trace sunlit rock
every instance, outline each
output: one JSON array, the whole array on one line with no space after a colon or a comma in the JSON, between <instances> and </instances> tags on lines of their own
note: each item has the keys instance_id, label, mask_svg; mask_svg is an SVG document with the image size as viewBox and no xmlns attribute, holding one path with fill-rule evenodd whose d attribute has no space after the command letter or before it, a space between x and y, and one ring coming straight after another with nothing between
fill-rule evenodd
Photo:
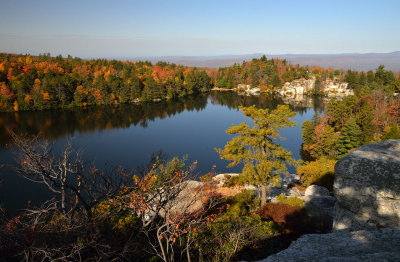
<instances>
[{"instance_id":1,"label":"sunlit rock","mask_svg":"<svg viewBox=\"0 0 400 262\"><path fill-rule=\"evenodd\" d=\"M353 230L362 229L369 227L394 226L400 226L400 140L387 140L359 147L337 163L335 167L335 172L334 193L337 200L335 207L334 229L345 229L349 228Z\"/></svg>"}]
</instances>

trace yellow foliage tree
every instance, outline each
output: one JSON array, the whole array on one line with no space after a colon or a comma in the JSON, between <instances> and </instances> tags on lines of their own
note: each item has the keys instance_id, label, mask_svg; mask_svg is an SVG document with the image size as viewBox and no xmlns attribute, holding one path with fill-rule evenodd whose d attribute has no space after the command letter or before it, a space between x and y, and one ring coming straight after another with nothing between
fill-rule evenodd
<instances>
[{"instance_id":1,"label":"yellow foliage tree","mask_svg":"<svg viewBox=\"0 0 400 262\"><path fill-rule=\"evenodd\" d=\"M13 107L14 111L19 111L19 105L17 101L15 100L13 104Z\"/></svg>"}]
</instances>

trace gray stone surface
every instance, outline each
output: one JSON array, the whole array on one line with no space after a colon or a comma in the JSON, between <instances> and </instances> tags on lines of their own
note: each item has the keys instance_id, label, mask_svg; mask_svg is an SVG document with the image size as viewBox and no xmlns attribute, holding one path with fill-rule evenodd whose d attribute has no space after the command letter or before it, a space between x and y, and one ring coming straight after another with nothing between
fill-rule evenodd
<instances>
[{"instance_id":1,"label":"gray stone surface","mask_svg":"<svg viewBox=\"0 0 400 262\"><path fill-rule=\"evenodd\" d=\"M305 196L301 197L304 201L304 207L307 213L312 219L314 224L323 232L331 232L332 228L334 213L334 206L336 199L331 196Z\"/></svg>"},{"instance_id":2,"label":"gray stone surface","mask_svg":"<svg viewBox=\"0 0 400 262\"><path fill-rule=\"evenodd\" d=\"M337 200L335 207L334 223L333 226L334 230L345 229L349 228L352 230L380 227L400 226L400 140L387 140L362 146L352 152L337 163L335 167L335 171L334 194Z\"/></svg>"},{"instance_id":3,"label":"gray stone surface","mask_svg":"<svg viewBox=\"0 0 400 262\"><path fill-rule=\"evenodd\" d=\"M380 229L366 230L356 231L340 230L327 234L312 234L304 235L292 243L288 249L271 256L261 261L265 262L286 261L400 261L400 228L382 228Z\"/></svg>"},{"instance_id":4,"label":"gray stone surface","mask_svg":"<svg viewBox=\"0 0 400 262\"><path fill-rule=\"evenodd\" d=\"M330 194L328 189L324 187L316 185L311 185L306 189L305 194L305 196L329 196Z\"/></svg>"},{"instance_id":5,"label":"gray stone surface","mask_svg":"<svg viewBox=\"0 0 400 262\"><path fill-rule=\"evenodd\" d=\"M386 261L400 261L400 145L400 140L388 140L363 146L355 150L336 164L335 171L334 193L336 200L334 212L334 232L327 234L314 234L304 235L292 243L288 249L271 256L262 261L268 262L281 261ZM324 203L315 203L330 196L304 196L305 206L309 205L317 207ZM315 212L319 209L312 208L307 212ZM328 211L329 199L325 204Z\"/></svg>"}]
</instances>

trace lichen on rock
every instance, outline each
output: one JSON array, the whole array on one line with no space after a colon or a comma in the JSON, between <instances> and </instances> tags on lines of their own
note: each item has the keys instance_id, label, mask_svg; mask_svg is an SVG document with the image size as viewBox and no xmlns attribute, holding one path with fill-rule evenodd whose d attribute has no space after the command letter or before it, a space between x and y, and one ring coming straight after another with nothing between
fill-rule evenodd
<instances>
[{"instance_id":1,"label":"lichen on rock","mask_svg":"<svg viewBox=\"0 0 400 262\"><path fill-rule=\"evenodd\" d=\"M351 228L352 230L384 226L400 226L400 140L387 140L380 142L374 143L360 147L352 152L337 163L335 167L335 174L334 191L337 201L335 206L334 229L342 229Z\"/></svg>"}]
</instances>

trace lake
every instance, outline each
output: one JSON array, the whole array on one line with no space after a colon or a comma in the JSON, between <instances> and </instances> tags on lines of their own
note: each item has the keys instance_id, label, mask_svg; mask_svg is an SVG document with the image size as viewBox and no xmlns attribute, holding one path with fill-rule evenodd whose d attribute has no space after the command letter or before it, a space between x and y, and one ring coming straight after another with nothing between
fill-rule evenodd
<instances>
[{"instance_id":1,"label":"lake","mask_svg":"<svg viewBox=\"0 0 400 262\"><path fill-rule=\"evenodd\" d=\"M282 146L289 150L296 159L301 159L301 124L306 120L310 120L315 112L323 113L324 107L323 100L306 97L295 100L284 100L265 95L257 96L241 96L232 92L212 92L207 94L201 94L190 96L176 100L137 104L127 104L116 106L91 107L86 109L56 110L48 111L0 113L0 163L5 165L0 171L0 204L12 213L19 209L26 207L29 200L35 205L49 198L50 192L43 186L31 183L16 175L8 166L14 164L11 141L8 130L18 133L23 133L41 136L54 142L56 151L61 149L71 138L74 146L83 150L86 159L95 161L98 167L122 165L127 168L133 170L137 167L148 163L150 155L154 152L161 150L170 157L177 156L182 157L187 155L189 163L197 160L197 172L199 176L210 171L214 165L217 173L228 172L232 173L240 171L241 167L225 168L228 162L220 159L214 148L222 148L232 137L224 132L233 124L238 124L245 121L249 121L237 107L255 105L259 108L266 108L275 109L277 105L287 103L298 113L293 119L297 122L297 126L283 129L281 133L287 140L279 142Z\"/></svg>"}]
</instances>

